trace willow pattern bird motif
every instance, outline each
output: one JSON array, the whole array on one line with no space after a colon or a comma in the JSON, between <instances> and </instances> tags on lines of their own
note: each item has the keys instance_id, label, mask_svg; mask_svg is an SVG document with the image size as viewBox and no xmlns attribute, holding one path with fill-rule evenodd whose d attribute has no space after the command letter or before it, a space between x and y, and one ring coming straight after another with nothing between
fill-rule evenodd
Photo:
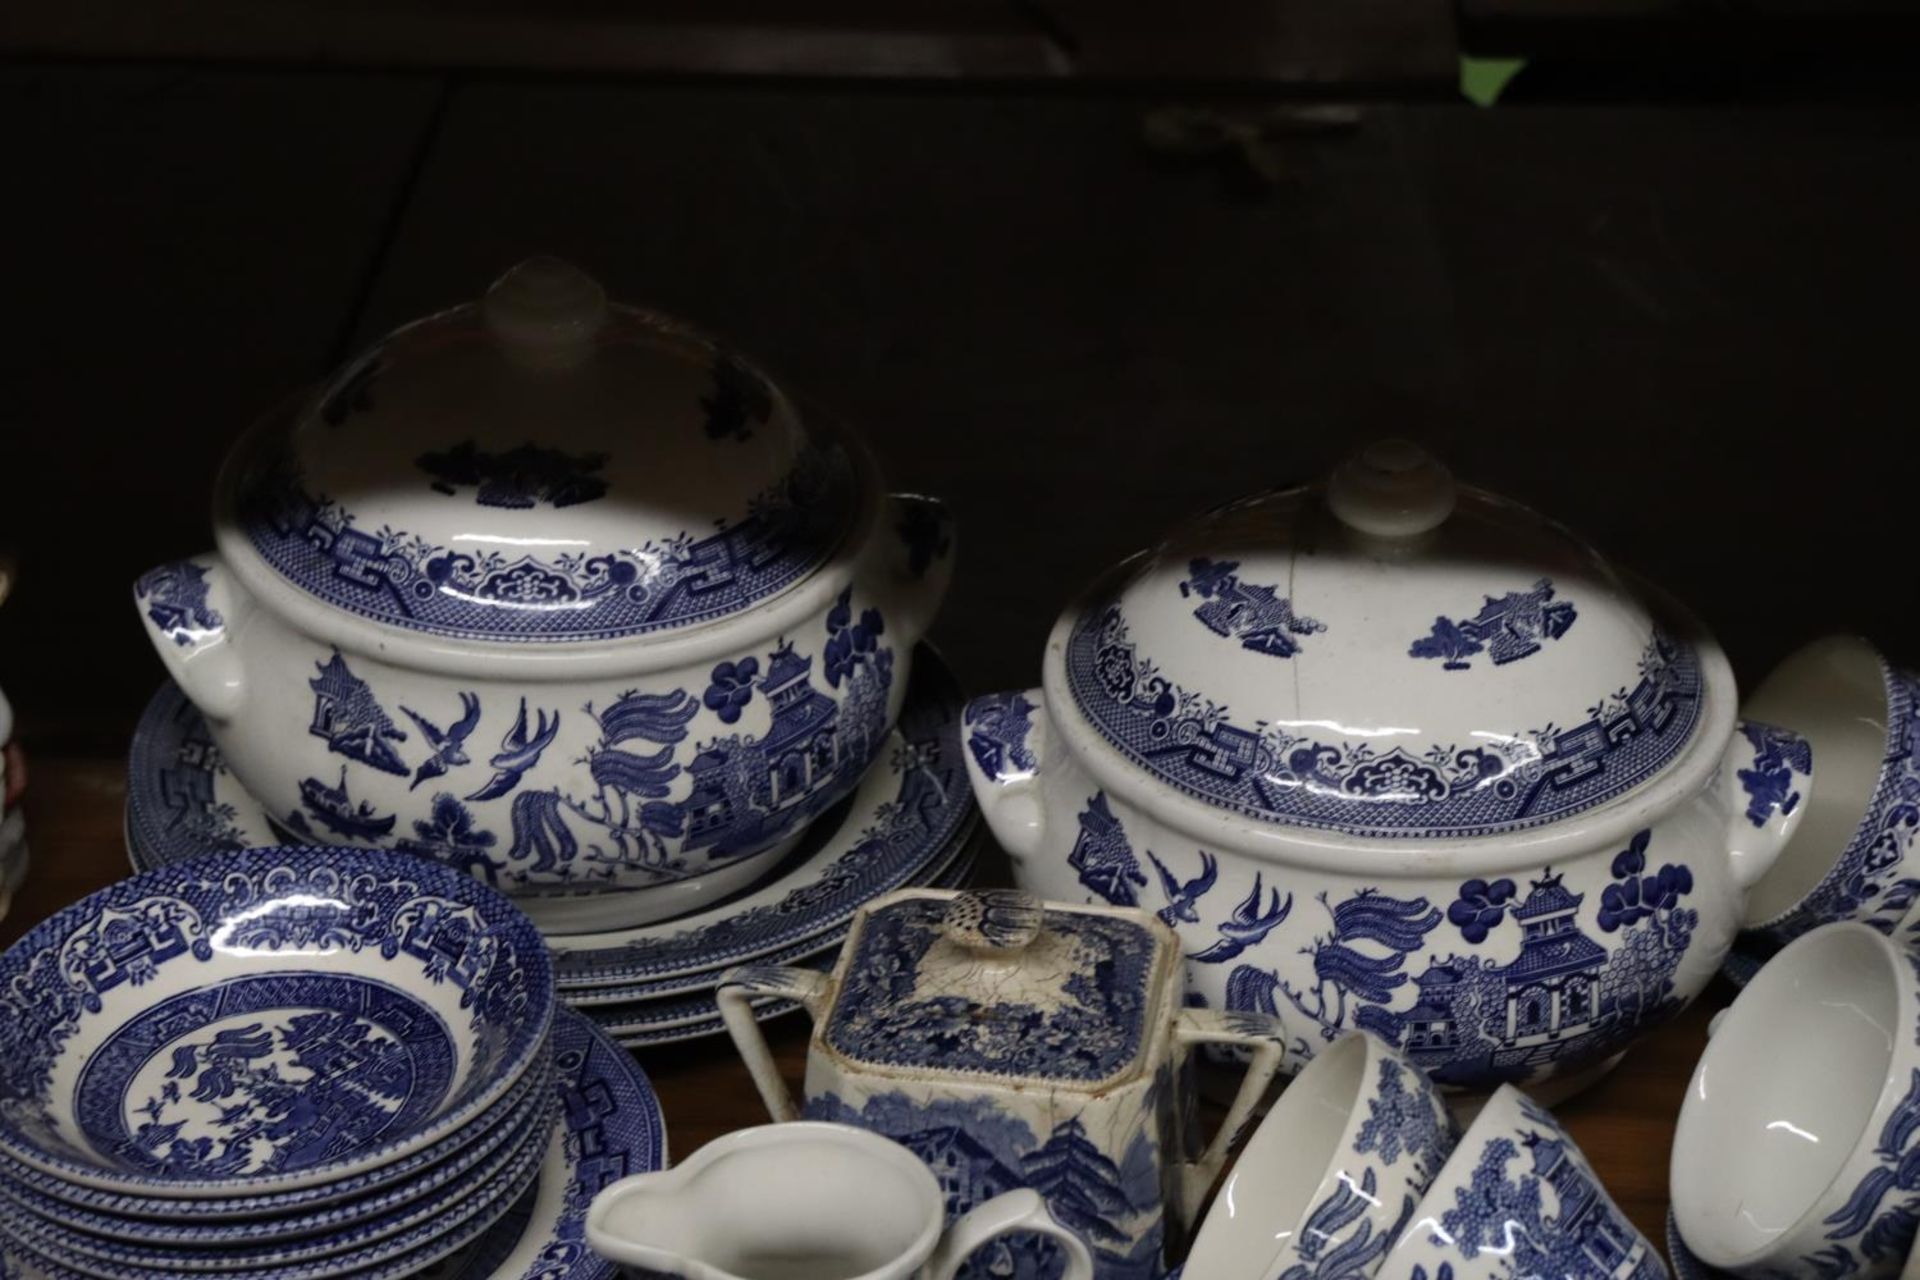
<instances>
[{"instance_id":1,"label":"willow pattern bird motif","mask_svg":"<svg viewBox=\"0 0 1920 1280\"><path fill-rule=\"evenodd\" d=\"M1217 860L1211 855L1201 850L1202 870L1199 876L1181 884L1152 851L1148 849L1147 854L1158 874L1169 904L1158 912L1159 917L1169 925L1179 922L1198 923L1197 903L1213 886L1217 879Z\"/></svg>"},{"instance_id":2,"label":"willow pattern bird motif","mask_svg":"<svg viewBox=\"0 0 1920 1280\"><path fill-rule=\"evenodd\" d=\"M554 712L550 721L545 709L538 710L536 729L529 735L526 699L522 697L514 726L501 741L500 750L488 760L496 772L485 785L465 798L472 802L486 801L506 795L519 785L525 773L533 767L556 736L560 723L559 711Z\"/></svg>"},{"instance_id":3,"label":"willow pattern bird motif","mask_svg":"<svg viewBox=\"0 0 1920 1280\"><path fill-rule=\"evenodd\" d=\"M403 705L401 709L417 726L428 744L431 754L416 770L409 791L428 780L444 775L452 768L470 764L471 760L465 751L465 741L479 722L481 711L478 696L470 692L462 692L463 713L461 718L444 731L418 713Z\"/></svg>"},{"instance_id":4,"label":"willow pattern bird motif","mask_svg":"<svg viewBox=\"0 0 1920 1280\"><path fill-rule=\"evenodd\" d=\"M1269 933L1286 919L1291 912L1292 898L1290 892L1282 903L1279 889L1272 890L1264 913L1261 908L1264 890L1261 873L1256 872L1256 880L1249 895L1236 907L1230 918L1217 926L1221 938L1211 946L1189 958L1204 963L1223 963L1239 957L1247 948L1263 942Z\"/></svg>"}]
</instances>

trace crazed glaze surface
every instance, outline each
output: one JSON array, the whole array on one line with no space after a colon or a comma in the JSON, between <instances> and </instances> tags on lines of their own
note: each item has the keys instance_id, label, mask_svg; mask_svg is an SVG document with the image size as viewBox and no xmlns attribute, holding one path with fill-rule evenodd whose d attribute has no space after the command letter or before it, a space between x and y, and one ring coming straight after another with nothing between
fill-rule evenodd
<instances>
[{"instance_id":1,"label":"crazed glaze surface","mask_svg":"<svg viewBox=\"0 0 1920 1280\"><path fill-rule=\"evenodd\" d=\"M1173 938L1148 915L1130 911L1070 909L1002 890L959 894L907 891L879 900L861 911L832 979L802 970L747 968L731 971L721 989L722 1012L776 1117L789 1107L763 1044L739 1015L746 995L782 997L804 1003L817 1021L807 1072L805 1115L885 1133L928 1162L940 1177L951 1218L1014 1188L1040 1190L1058 1220L1088 1241L1101 1280L1158 1277L1167 1230L1190 1213L1201 1183L1210 1183L1248 1111L1280 1064L1267 1018L1233 1018L1180 1010ZM1231 1044L1254 1052L1232 1114L1205 1154L1190 1165L1180 1084L1194 1043ZM1044 1279L1058 1275L1060 1255L1050 1242L1015 1236L994 1244L968 1264L963 1275Z\"/></svg>"}]
</instances>

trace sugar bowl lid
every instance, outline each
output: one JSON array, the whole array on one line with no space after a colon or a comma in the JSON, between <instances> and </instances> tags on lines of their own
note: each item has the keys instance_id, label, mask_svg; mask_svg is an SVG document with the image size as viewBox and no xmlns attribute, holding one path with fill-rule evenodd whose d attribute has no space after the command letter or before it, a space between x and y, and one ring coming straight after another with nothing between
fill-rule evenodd
<instances>
[{"instance_id":1,"label":"sugar bowl lid","mask_svg":"<svg viewBox=\"0 0 1920 1280\"><path fill-rule=\"evenodd\" d=\"M535 257L495 281L483 299L406 325L345 366L290 416L259 427L235 449L220 488L221 540L250 550L287 584L343 611L411 631L483 641L574 642L652 636L723 620L796 586L831 556L852 527L864 485L856 446L830 428L804 420L793 401L748 361L674 319L608 301L601 286L569 263Z\"/></svg>"},{"instance_id":2,"label":"sugar bowl lid","mask_svg":"<svg viewBox=\"0 0 1920 1280\"><path fill-rule=\"evenodd\" d=\"M1114 1086L1149 1067L1159 1025L1171 1020L1179 987L1178 946L1172 931L1144 911L1047 903L1018 890L984 889L962 892L908 889L863 907L842 953L838 993L818 1036L840 1059L885 1073L928 1073L1000 1084L1042 1082L1056 1088L1091 1091Z\"/></svg>"},{"instance_id":3,"label":"sugar bowl lid","mask_svg":"<svg viewBox=\"0 0 1920 1280\"><path fill-rule=\"evenodd\" d=\"M1208 513L1121 568L1060 624L1049 699L1069 702L1077 719L1127 764L1186 798L1267 826L1308 828L1371 840L1481 837L1541 826L1590 810L1642 785L1675 761L1704 718L1701 658L1687 636L1664 622L1600 555L1565 528L1512 501L1455 483L1444 466L1409 441L1384 441L1365 450L1321 483L1251 498Z\"/></svg>"}]
</instances>

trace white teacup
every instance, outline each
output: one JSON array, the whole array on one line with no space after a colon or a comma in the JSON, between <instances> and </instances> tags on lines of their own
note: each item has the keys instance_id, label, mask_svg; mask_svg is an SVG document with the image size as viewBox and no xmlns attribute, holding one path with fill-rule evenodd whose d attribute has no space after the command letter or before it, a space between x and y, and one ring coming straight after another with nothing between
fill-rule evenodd
<instances>
[{"instance_id":1,"label":"white teacup","mask_svg":"<svg viewBox=\"0 0 1920 1280\"><path fill-rule=\"evenodd\" d=\"M1188 1274L1213 1280L1272 1280L1283 1275L1324 1273L1357 1280L1373 1275L1454 1145L1457 1134L1445 1103L1425 1073L1371 1032L1353 1032L1319 1052L1288 1087L1249 1140L1200 1227L1186 1265Z\"/></svg>"},{"instance_id":2,"label":"white teacup","mask_svg":"<svg viewBox=\"0 0 1920 1280\"><path fill-rule=\"evenodd\" d=\"M1845 1275L1854 1280L1898 1275L1916 1233L1903 1164L1920 1153L1920 986L1912 953L1867 924L1835 924L1805 934L1767 964L1719 1019L1690 1084L1675 1136L1670 1175L1676 1225L1692 1253L1708 1266L1742 1276Z\"/></svg>"},{"instance_id":3,"label":"white teacup","mask_svg":"<svg viewBox=\"0 0 1920 1280\"><path fill-rule=\"evenodd\" d=\"M1920 713L1920 680L1890 665L1867 640L1836 635L1808 644L1777 667L1741 706L1744 717L1791 728L1809 743L1819 775L1800 823L1768 871L1747 894L1745 925L1784 943L1822 924L1859 919L1887 929L1920 899Z\"/></svg>"},{"instance_id":4,"label":"white teacup","mask_svg":"<svg viewBox=\"0 0 1920 1280\"><path fill-rule=\"evenodd\" d=\"M588 1214L588 1245L641 1280L951 1280L972 1252L999 1236L1027 1231L1047 1235L1060 1241L1067 1260L1063 1280L1093 1280L1091 1256L1081 1239L1054 1220L1038 1192L1022 1189L988 1200L946 1228L944 1195L930 1169L908 1149L878 1134L838 1124L791 1122L738 1131L711 1142L676 1169L626 1178L598 1193Z\"/></svg>"},{"instance_id":5,"label":"white teacup","mask_svg":"<svg viewBox=\"0 0 1920 1280\"><path fill-rule=\"evenodd\" d=\"M1417 1209L1380 1273L1393 1280L1512 1280L1516 1277L1606 1276L1614 1280L1666 1280L1668 1273L1659 1255L1613 1202L1580 1151L1549 1112L1510 1085L1503 1085L1487 1100Z\"/></svg>"}]
</instances>

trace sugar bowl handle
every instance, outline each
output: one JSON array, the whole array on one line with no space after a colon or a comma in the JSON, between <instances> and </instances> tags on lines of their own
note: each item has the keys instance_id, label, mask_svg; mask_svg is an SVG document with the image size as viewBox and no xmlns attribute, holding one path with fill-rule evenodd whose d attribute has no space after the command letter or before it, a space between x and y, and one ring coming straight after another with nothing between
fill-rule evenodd
<instances>
[{"instance_id":1,"label":"sugar bowl handle","mask_svg":"<svg viewBox=\"0 0 1920 1280\"><path fill-rule=\"evenodd\" d=\"M817 1021L829 1001L833 982L830 975L806 968L752 965L736 967L724 973L716 994L720 1015L770 1114L777 1123L799 1119L800 1111L776 1064L752 1005L755 998L775 997L798 1003Z\"/></svg>"},{"instance_id":2,"label":"sugar bowl handle","mask_svg":"<svg viewBox=\"0 0 1920 1280\"><path fill-rule=\"evenodd\" d=\"M1279 1019L1262 1014L1231 1010L1182 1009L1175 1027L1176 1050L1182 1067L1196 1046L1211 1044L1228 1046L1248 1052L1249 1059L1240 1087L1225 1118L1198 1162L1181 1165L1178 1183L1178 1210L1184 1224L1191 1226L1206 1195L1251 1118L1256 1105L1267 1092L1284 1061L1284 1028Z\"/></svg>"}]
</instances>

